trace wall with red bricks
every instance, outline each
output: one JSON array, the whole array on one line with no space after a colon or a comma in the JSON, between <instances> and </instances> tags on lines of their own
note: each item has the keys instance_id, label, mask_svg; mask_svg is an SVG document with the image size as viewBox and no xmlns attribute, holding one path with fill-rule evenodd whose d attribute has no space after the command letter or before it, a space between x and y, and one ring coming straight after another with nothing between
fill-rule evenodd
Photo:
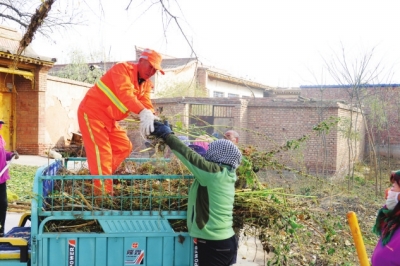
<instances>
[{"instance_id":1,"label":"wall with red bricks","mask_svg":"<svg viewBox=\"0 0 400 266\"><path fill-rule=\"evenodd\" d=\"M39 154L41 149L40 145L42 136L42 129L40 129L44 124L45 117L43 112L40 110L41 102L43 98L41 94L44 94L45 86L39 82L43 79L38 76L43 74L38 70L36 70L33 85L31 81L22 77L16 77L15 86L17 91L16 102L16 147L18 152L22 154L30 154L34 155Z\"/></svg>"},{"instance_id":2,"label":"wall with red bricks","mask_svg":"<svg viewBox=\"0 0 400 266\"><path fill-rule=\"evenodd\" d=\"M267 151L277 150L289 141L301 138L307 134L308 140L296 150L277 153L277 160L289 167L294 167L305 171L340 175L344 173L353 162L359 160L363 150L363 137L359 138L355 148L355 155L348 159L348 150L347 140L335 125L324 139L311 129L318 123L331 117L341 117L345 120L349 118L351 113L347 105L334 102L327 102L322 106L314 102L278 101L267 98L245 99L191 98L177 98L173 99L157 99L153 101L158 105L163 107L165 116L174 117L171 122L181 121L187 114L188 106L193 103L197 104L201 103L217 105L219 104L235 106L234 112L234 129L240 133L240 144L252 145L260 151ZM363 122L360 118L357 122L357 127L361 131L360 135L363 136ZM357 121L353 120L354 126ZM187 122L183 124L188 126Z\"/></svg>"},{"instance_id":3,"label":"wall with red bricks","mask_svg":"<svg viewBox=\"0 0 400 266\"><path fill-rule=\"evenodd\" d=\"M344 162L340 161L340 158L348 158L347 139L343 138L337 128L333 126L328 135L323 137L318 135L318 132L313 130L314 126L330 117L340 117L345 118L350 116L350 111L348 106L334 102L327 102L322 106L316 102L306 102L272 101L268 99L255 99L250 102L248 108L248 126L247 143L255 145L259 149L268 151L277 150L289 141L299 139L303 136L308 136L308 139L299 149L285 152L279 152L279 160L291 167L295 167L315 173L316 172L333 173L340 174L346 170L348 166L348 160ZM359 139L357 147L356 160L358 160L363 151L362 139ZM357 125L363 127L360 119Z\"/></svg>"},{"instance_id":4,"label":"wall with red bricks","mask_svg":"<svg viewBox=\"0 0 400 266\"><path fill-rule=\"evenodd\" d=\"M374 134L375 143L379 145L386 145L390 142L390 145L400 145L400 86L371 86L360 88L359 97L363 104L365 114L367 115L369 128L371 128ZM301 96L309 98L329 100L340 100L350 103L353 95L353 102L356 102L357 97L352 92L352 88L336 87L323 87L319 88L311 87L301 88Z\"/></svg>"},{"instance_id":5,"label":"wall with red bricks","mask_svg":"<svg viewBox=\"0 0 400 266\"><path fill-rule=\"evenodd\" d=\"M48 67L39 67L35 73L35 80L33 86L30 81L19 76L15 77L15 86L17 90L16 111L16 122L17 126L16 135L17 150L20 154L41 155L45 155L48 150L60 144L66 144L67 139L71 138L73 132L79 131L76 116L77 107L88 89L92 85L54 77L47 76Z\"/></svg>"},{"instance_id":6,"label":"wall with red bricks","mask_svg":"<svg viewBox=\"0 0 400 266\"><path fill-rule=\"evenodd\" d=\"M180 121L187 126L189 120L188 109L188 105L179 101L183 99L180 97L178 98L171 98L162 100L158 99L154 99L152 102L155 110L160 118L163 118L167 117L171 125L173 125ZM133 152L137 154L134 155L140 157L145 157L144 154L148 156L148 153L138 153L142 150L146 148L144 145L145 141L139 133L138 129L140 124L137 122L119 122L127 130L127 134L133 145ZM132 114L130 118L139 121L139 117ZM162 111L160 115L160 108L162 108Z\"/></svg>"}]
</instances>

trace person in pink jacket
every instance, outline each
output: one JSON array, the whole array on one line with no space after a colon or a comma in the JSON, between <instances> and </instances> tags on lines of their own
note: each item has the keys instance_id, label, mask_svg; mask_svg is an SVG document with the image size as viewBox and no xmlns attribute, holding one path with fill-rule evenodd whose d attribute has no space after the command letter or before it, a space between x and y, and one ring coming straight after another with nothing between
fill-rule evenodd
<instances>
[{"instance_id":1,"label":"person in pink jacket","mask_svg":"<svg viewBox=\"0 0 400 266\"><path fill-rule=\"evenodd\" d=\"M4 229L8 204L6 186L6 181L10 178L9 173L7 168L0 177L0 227L1 225L0 232L0 237L4 237ZM13 156L17 159L18 159L18 153L16 152L10 152L5 150L5 145L6 145L5 141L1 135L0 136L0 173L7 165L7 161L11 160ZM0 130L5 123L4 121L0 120Z\"/></svg>"},{"instance_id":2,"label":"person in pink jacket","mask_svg":"<svg viewBox=\"0 0 400 266\"><path fill-rule=\"evenodd\" d=\"M392 187L386 191L386 204L379 210L373 230L380 238L373 252L371 260L373 266L400 266L400 204L398 203L400 199L400 171L393 171L390 176L390 182L392 183Z\"/></svg>"},{"instance_id":3,"label":"person in pink jacket","mask_svg":"<svg viewBox=\"0 0 400 266\"><path fill-rule=\"evenodd\" d=\"M214 140L209 136L205 134L196 138L193 144L201 147L205 149L205 151L207 151L210 143Z\"/></svg>"}]
</instances>

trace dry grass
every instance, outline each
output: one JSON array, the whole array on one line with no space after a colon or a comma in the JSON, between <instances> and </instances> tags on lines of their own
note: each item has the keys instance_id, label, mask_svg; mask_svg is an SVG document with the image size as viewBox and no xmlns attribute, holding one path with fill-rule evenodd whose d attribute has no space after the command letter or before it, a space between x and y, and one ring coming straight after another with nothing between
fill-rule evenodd
<instances>
[{"instance_id":1,"label":"dry grass","mask_svg":"<svg viewBox=\"0 0 400 266\"><path fill-rule=\"evenodd\" d=\"M272 252L272 259L269 263L273 265L359 265L358 259L352 236L347 221L346 214L351 211L356 213L367 253L370 257L379 238L371 232L377 213L384 203L384 189L389 186L389 174L391 170L400 168L400 161L383 159L381 163L381 171L383 175L377 197L375 190L375 178L367 164L357 168L349 190L349 179L334 180L306 178L287 172L282 175L271 171L258 174L270 189L279 189L292 196L287 196L287 205L279 211L281 216L294 218L297 225L293 227L281 225L277 223L272 224L261 236L265 236L265 241L268 245L267 251ZM315 196L315 198L292 197L294 195Z\"/></svg>"}]
</instances>

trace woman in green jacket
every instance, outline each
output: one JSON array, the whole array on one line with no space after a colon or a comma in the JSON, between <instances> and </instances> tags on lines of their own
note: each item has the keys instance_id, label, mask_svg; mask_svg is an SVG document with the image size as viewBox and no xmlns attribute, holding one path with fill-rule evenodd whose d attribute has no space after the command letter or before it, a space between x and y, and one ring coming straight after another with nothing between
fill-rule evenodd
<instances>
[{"instance_id":1,"label":"woman in green jacket","mask_svg":"<svg viewBox=\"0 0 400 266\"><path fill-rule=\"evenodd\" d=\"M187 224L189 233L197 242L197 250L198 260L197 265L206 266L220 266L232 265L236 260L238 243L232 226L233 222L232 214L234 201L236 176L235 169L239 166L242 156L239 149L230 141L222 139L214 141L209 144L209 148L203 157L195 152L179 140L173 133L167 123L163 124L159 122L155 122L153 135L164 140L171 150L193 174L195 179L190 189L189 194L187 217Z\"/></svg>"}]
</instances>

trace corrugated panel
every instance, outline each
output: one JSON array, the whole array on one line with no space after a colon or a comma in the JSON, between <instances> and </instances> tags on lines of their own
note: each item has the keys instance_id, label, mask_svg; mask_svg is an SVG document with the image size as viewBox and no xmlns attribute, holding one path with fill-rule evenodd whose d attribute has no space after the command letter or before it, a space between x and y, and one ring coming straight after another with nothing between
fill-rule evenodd
<instances>
[{"instance_id":1,"label":"corrugated panel","mask_svg":"<svg viewBox=\"0 0 400 266\"><path fill-rule=\"evenodd\" d=\"M230 106L214 106L214 117L232 117L232 107Z\"/></svg>"},{"instance_id":2,"label":"corrugated panel","mask_svg":"<svg viewBox=\"0 0 400 266\"><path fill-rule=\"evenodd\" d=\"M166 220L155 219L151 220L126 220L116 219L114 220L98 220L103 229L105 233L146 233L172 233L174 232L171 227L168 221Z\"/></svg>"},{"instance_id":3,"label":"corrugated panel","mask_svg":"<svg viewBox=\"0 0 400 266\"><path fill-rule=\"evenodd\" d=\"M203 116L224 117L232 117L232 106L228 106L208 105L201 104L197 105L198 104L192 104L191 106L191 110L190 114L193 116Z\"/></svg>"},{"instance_id":4,"label":"corrugated panel","mask_svg":"<svg viewBox=\"0 0 400 266\"><path fill-rule=\"evenodd\" d=\"M213 106L211 105L206 105L198 104L200 105L192 104L191 106L191 110L190 114L194 116L212 116L213 114Z\"/></svg>"}]
</instances>

